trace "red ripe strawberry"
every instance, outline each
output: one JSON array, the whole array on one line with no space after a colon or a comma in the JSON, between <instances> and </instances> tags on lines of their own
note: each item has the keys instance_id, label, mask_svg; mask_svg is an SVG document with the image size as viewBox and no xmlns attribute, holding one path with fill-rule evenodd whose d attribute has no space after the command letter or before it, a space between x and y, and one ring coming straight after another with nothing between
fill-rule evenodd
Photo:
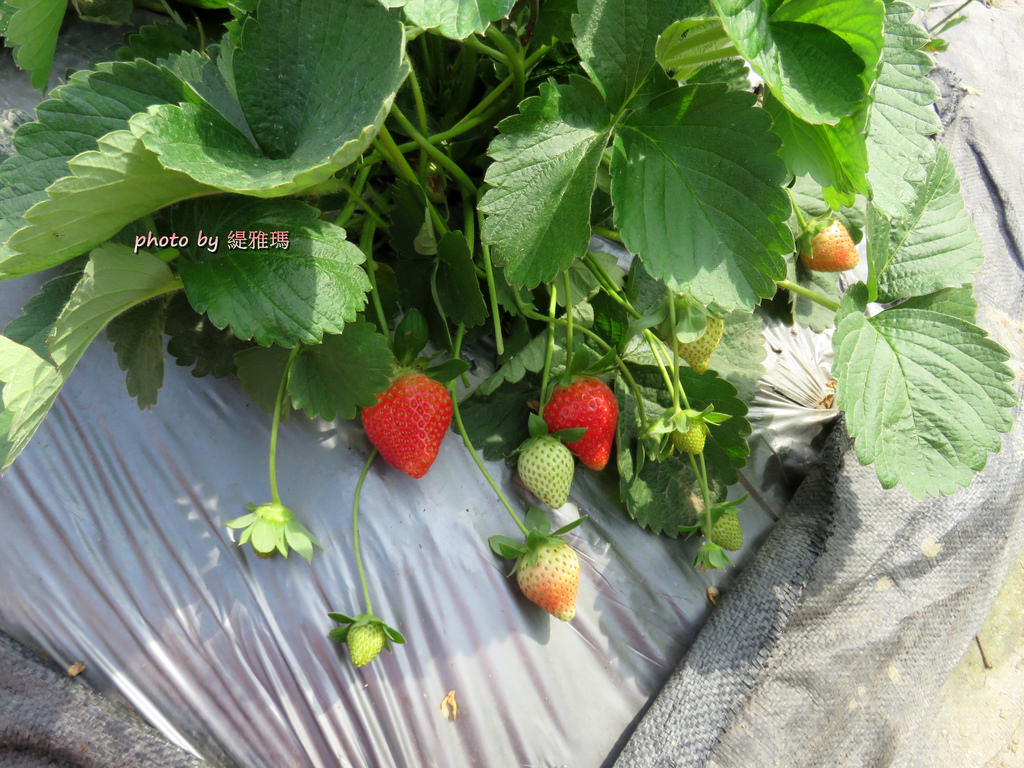
<instances>
[{"instance_id":1,"label":"red ripe strawberry","mask_svg":"<svg viewBox=\"0 0 1024 768\"><path fill-rule=\"evenodd\" d=\"M453 409L450 395L443 385L421 373L414 372L404 374L395 379L387 390L379 395L376 405L363 409L361 418L366 434L385 460L394 467L414 478L422 477L429 469L436 457L441 443L451 423Z\"/></svg>"},{"instance_id":2,"label":"red ripe strawberry","mask_svg":"<svg viewBox=\"0 0 1024 768\"><path fill-rule=\"evenodd\" d=\"M556 387L542 415L551 433L568 428L586 428L586 433L577 441L566 443L567 447L578 456L583 464L595 470L602 470L608 462L617 424L618 404L614 394L605 383L596 378L581 378L566 386Z\"/></svg>"},{"instance_id":3,"label":"red ripe strawberry","mask_svg":"<svg viewBox=\"0 0 1024 768\"><path fill-rule=\"evenodd\" d=\"M859 257L854 242L843 224L833 219L810 239L810 252L805 247L801 247L800 258L805 267L814 271L833 272L849 270L858 265Z\"/></svg>"},{"instance_id":4,"label":"red ripe strawberry","mask_svg":"<svg viewBox=\"0 0 1024 768\"><path fill-rule=\"evenodd\" d=\"M517 581L522 592L528 599L563 621L570 621L575 616L580 567L577 555L568 544L555 540L549 540L524 555L517 568Z\"/></svg>"}]
</instances>

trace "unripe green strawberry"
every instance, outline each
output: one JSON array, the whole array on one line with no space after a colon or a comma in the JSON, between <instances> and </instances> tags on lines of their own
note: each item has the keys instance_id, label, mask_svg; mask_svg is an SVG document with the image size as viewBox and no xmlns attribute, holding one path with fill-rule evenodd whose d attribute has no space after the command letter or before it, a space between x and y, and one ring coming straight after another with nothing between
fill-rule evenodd
<instances>
[{"instance_id":1,"label":"unripe green strawberry","mask_svg":"<svg viewBox=\"0 0 1024 768\"><path fill-rule=\"evenodd\" d=\"M379 622L354 626L348 631L347 638L350 658L354 666L361 667L366 665L379 655L385 643L385 631Z\"/></svg>"},{"instance_id":2,"label":"unripe green strawberry","mask_svg":"<svg viewBox=\"0 0 1024 768\"><path fill-rule=\"evenodd\" d=\"M692 455L696 455L701 453L705 445L708 429L705 423L701 421L691 421L686 431L677 431L672 434L672 440L675 447L679 450Z\"/></svg>"},{"instance_id":3,"label":"unripe green strawberry","mask_svg":"<svg viewBox=\"0 0 1024 768\"><path fill-rule=\"evenodd\" d=\"M826 226L811 237L809 250L805 247L801 248L800 258L805 267L814 271L833 272L844 271L854 268L859 262L859 256L850 234L842 223L833 219Z\"/></svg>"},{"instance_id":4,"label":"unripe green strawberry","mask_svg":"<svg viewBox=\"0 0 1024 768\"><path fill-rule=\"evenodd\" d=\"M710 358L719 344L724 334L724 321L716 317L708 317L707 323L704 332L699 338L692 342L678 343L679 356L697 373L703 373L708 369Z\"/></svg>"},{"instance_id":5,"label":"unripe green strawberry","mask_svg":"<svg viewBox=\"0 0 1024 768\"><path fill-rule=\"evenodd\" d=\"M562 621L570 621L575 616L580 567L578 557L572 548L566 543L553 540L544 543L535 551L523 556L516 573L519 587L527 598Z\"/></svg>"},{"instance_id":6,"label":"unripe green strawberry","mask_svg":"<svg viewBox=\"0 0 1024 768\"><path fill-rule=\"evenodd\" d=\"M723 514L716 522L712 528L710 540L724 549L732 551L739 550L743 544L743 536L740 522L736 513L731 511Z\"/></svg>"},{"instance_id":7,"label":"unripe green strawberry","mask_svg":"<svg viewBox=\"0 0 1024 768\"><path fill-rule=\"evenodd\" d=\"M616 430L618 415L618 405L615 395L602 380L592 377L576 379L569 386L556 386L542 416L550 432L573 428L586 428L583 438L565 444L589 468L600 471L608 462Z\"/></svg>"},{"instance_id":8,"label":"unripe green strawberry","mask_svg":"<svg viewBox=\"0 0 1024 768\"><path fill-rule=\"evenodd\" d=\"M436 457L441 443L452 421L453 407L449 393L441 383L417 371L397 377L385 392L379 394L375 405L363 409L361 419L367 436L388 463L414 478L422 477L429 469Z\"/></svg>"},{"instance_id":9,"label":"unripe green strawberry","mask_svg":"<svg viewBox=\"0 0 1024 768\"><path fill-rule=\"evenodd\" d=\"M568 448L556 438L545 436L531 439L518 458L518 474L525 486L541 501L553 509L557 509L566 503L571 486L574 472L574 460Z\"/></svg>"}]
</instances>

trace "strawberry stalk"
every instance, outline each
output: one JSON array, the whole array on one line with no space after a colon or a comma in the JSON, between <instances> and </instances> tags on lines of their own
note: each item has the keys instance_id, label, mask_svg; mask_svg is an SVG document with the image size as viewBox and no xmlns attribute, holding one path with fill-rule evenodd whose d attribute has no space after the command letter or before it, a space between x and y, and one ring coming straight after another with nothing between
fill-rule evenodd
<instances>
[{"instance_id":1,"label":"strawberry stalk","mask_svg":"<svg viewBox=\"0 0 1024 768\"><path fill-rule=\"evenodd\" d=\"M382 334L388 335L388 324L379 293L375 273L376 265L373 255L373 243L376 230L376 223L372 220L367 220L363 225L359 246L366 259L366 269L371 287L371 299Z\"/></svg>"},{"instance_id":2,"label":"strawberry stalk","mask_svg":"<svg viewBox=\"0 0 1024 768\"><path fill-rule=\"evenodd\" d=\"M780 280L775 283L780 287L810 300L833 311L839 310L839 303L812 290L803 286L788 280Z\"/></svg>"},{"instance_id":3,"label":"strawberry stalk","mask_svg":"<svg viewBox=\"0 0 1024 768\"><path fill-rule=\"evenodd\" d=\"M504 352L503 334L501 328L500 313L489 246L483 238L481 238L481 254L483 259L486 279L491 307L491 314L494 330L497 355L501 356ZM479 189L477 197L477 214L479 226L482 231L484 215L479 208L479 200L483 192Z\"/></svg>"},{"instance_id":4,"label":"strawberry stalk","mask_svg":"<svg viewBox=\"0 0 1024 768\"><path fill-rule=\"evenodd\" d=\"M548 336L542 373L541 388L541 396L538 414L543 417L545 407L550 397L549 384L550 370L555 344L555 324L557 305L557 289L554 284L550 284L550 292L549 313L547 318L548 326Z\"/></svg>"},{"instance_id":5,"label":"strawberry stalk","mask_svg":"<svg viewBox=\"0 0 1024 768\"><path fill-rule=\"evenodd\" d=\"M283 372L276 397L272 420L272 426L270 440L268 467L269 483L273 502L277 504L281 503L278 490L276 472L276 453L279 427L288 378L293 364L301 348L298 344L290 353Z\"/></svg>"},{"instance_id":6,"label":"strawberry stalk","mask_svg":"<svg viewBox=\"0 0 1024 768\"><path fill-rule=\"evenodd\" d=\"M563 273L563 278L565 294L566 312L566 362L565 366L568 371L572 371L573 349L573 322L572 318L573 306L571 288L571 282L568 270Z\"/></svg>"},{"instance_id":7,"label":"strawberry stalk","mask_svg":"<svg viewBox=\"0 0 1024 768\"><path fill-rule=\"evenodd\" d=\"M462 419L454 382L449 382L448 387L452 400L454 420L458 431L467 449L477 467L515 523L524 535L528 535L529 531L487 469L472 443ZM457 330L453 354L453 359L460 359L461 346L465 330L464 324L460 324Z\"/></svg>"},{"instance_id":8,"label":"strawberry stalk","mask_svg":"<svg viewBox=\"0 0 1024 768\"><path fill-rule=\"evenodd\" d=\"M248 504L249 513L225 523L226 527L242 530L238 543L240 547L249 542L259 557L269 557L276 551L287 558L290 550L298 551L307 561L311 560L316 540L306 528L296 520L293 512L281 502L277 484L276 469L276 452L279 427L288 380L292 366L302 346L296 346L291 352L284 368L276 397L271 432L268 465L268 474L272 500L262 505Z\"/></svg>"},{"instance_id":9,"label":"strawberry stalk","mask_svg":"<svg viewBox=\"0 0 1024 768\"><path fill-rule=\"evenodd\" d=\"M356 565L362 588L365 606L365 613L372 614L372 605L361 554L359 538L359 510L362 487L370 468L378 454L378 450L374 447L365 463L358 479L354 493L352 519L352 526L353 546Z\"/></svg>"},{"instance_id":10,"label":"strawberry stalk","mask_svg":"<svg viewBox=\"0 0 1024 768\"><path fill-rule=\"evenodd\" d=\"M647 429L648 419L643 401L639 393L639 389L627 366L620 356L615 355L615 364L626 383L636 403L643 427ZM517 293L513 293L513 299L520 314L525 318L558 324L567 325L568 321L562 318L550 318L535 311L524 304ZM612 347L599 335L585 326L580 325L577 329L606 353L613 351Z\"/></svg>"}]
</instances>

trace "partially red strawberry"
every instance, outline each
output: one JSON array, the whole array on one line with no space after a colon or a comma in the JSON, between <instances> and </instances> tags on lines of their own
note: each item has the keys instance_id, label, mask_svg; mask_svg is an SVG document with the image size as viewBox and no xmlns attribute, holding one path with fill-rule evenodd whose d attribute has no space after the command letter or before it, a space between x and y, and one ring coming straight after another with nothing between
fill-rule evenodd
<instances>
[{"instance_id":1,"label":"partially red strawberry","mask_svg":"<svg viewBox=\"0 0 1024 768\"><path fill-rule=\"evenodd\" d=\"M394 467L414 478L423 477L436 458L440 445L451 424L453 409L449 393L441 383L418 372L404 374L395 379L387 390L379 395L376 405L363 409L361 418L366 434L385 460Z\"/></svg>"},{"instance_id":2,"label":"partially red strawberry","mask_svg":"<svg viewBox=\"0 0 1024 768\"><path fill-rule=\"evenodd\" d=\"M566 503L574 474L574 461L568 448L557 439L549 436L529 438L519 457L517 467L520 478L526 487L541 501L553 509L557 509Z\"/></svg>"},{"instance_id":3,"label":"partially red strawberry","mask_svg":"<svg viewBox=\"0 0 1024 768\"><path fill-rule=\"evenodd\" d=\"M844 225L837 220L833 219L810 238L809 248L805 239L800 251L800 259L804 266L814 271L833 272L844 271L854 268L859 262L859 256L852 238Z\"/></svg>"},{"instance_id":4,"label":"partially red strawberry","mask_svg":"<svg viewBox=\"0 0 1024 768\"><path fill-rule=\"evenodd\" d=\"M575 616L580 567L576 552L567 544L557 540L547 540L538 547L527 552L520 561L516 573L519 587L527 598L559 619L569 622Z\"/></svg>"},{"instance_id":5,"label":"partially red strawberry","mask_svg":"<svg viewBox=\"0 0 1024 768\"><path fill-rule=\"evenodd\" d=\"M617 424L618 406L615 396L611 389L599 379L591 377L578 379L567 386L559 386L555 388L550 400L544 409L543 417L551 433L570 428L585 428L587 432L578 440L566 443L567 447L578 456L583 464L595 470L602 470L608 462Z\"/></svg>"}]
</instances>

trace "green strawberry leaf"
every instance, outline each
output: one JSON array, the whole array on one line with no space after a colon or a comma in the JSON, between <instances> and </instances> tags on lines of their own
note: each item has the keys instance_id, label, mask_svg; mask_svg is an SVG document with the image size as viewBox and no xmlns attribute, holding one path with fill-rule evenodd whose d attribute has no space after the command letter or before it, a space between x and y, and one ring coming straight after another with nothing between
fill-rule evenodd
<instances>
[{"instance_id":1,"label":"green strawberry leaf","mask_svg":"<svg viewBox=\"0 0 1024 768\"><path fill-rule=\"evenodd\" d=\"M118 48L115 53L116 60L129 62L138 59L145 59L156 62L167 59L174 54L199 48L200 42L197 28L193 26L183 28L172 21L161 21L141 28L127 36L125 44Z\"/></svg>"},{"instance_id":2,"label":"green strawberry leaf","mask_svg":"<svg viewBox=\"0 0 1024 768\"><path fill-rule=\"evenodd\" d=\"M546 330L534 337L520 349L508 355L496 372L479 384L478 391L485 396L492 393L505 382L515 383L521 381L527 372L539 373L543 369L547 342ZM564 367L565 357L565 348L556 343L555 349L552 359L552 371Z\"/></svg>"},{"instance_id":3,"label":"green strawberry leaf","mask_svg":"<svg viewBox=\"0 0 1024 768\"><path fill-rule=\"evenodd\" d=\"M449 359L437 365L429 367L424 370L425 375L438 381L446 384L453 381L469 371L470 367L465 361L458 359Z\"/></svg>"},{"instance_id":4,"label":"green strawberry leaf","mask_svg":"<svg viewBox=\"0 0 1024 768\"><path fill-rule=\"evenodd\" d=\"M468 329L481 324L488 318L488 311L465 236L460 231L452 231L445 234L438 243L437 250L438 259L436 284L439 304L446 316L455 324L464 324Z\"/></svg>"},{"instance_id":5,"label":"green strawberry leaf","mask_svg":"<svg viewBox=\"0 0 1024 768\"><path fill-rule=\"evenodd\" d=\"M868 162L865 132L866 111L858 110L854 115L844 117L835 125L807 123L788 110L769 91L764 98L764 107L772 117L773 131L783 142L778 153L794 176L809 175L822 186L829 189L829 194L848 202L857 193L866 195L868 191L867 174Z\"/></svg>"},{"instance_id":6,"label":"green strawberry leaf","mask_svg":"<svg viewBox=\"0 0 1024 768\"><path fill-rule=\"evenodd\" d=\"M530 412L528 419L528 428L530 437L534 438L548 436L549 430L546 421L539 414Z\"/></svg>"},{"instance_id":7,"label":"green strawberry leaf","mask_svg":"<svg viewBox=\"0 0 1024 768\"><path fill-rule=\"evenodd\" d=\"M915 497L952 492L971 483L972 471L985 467L988 453L1000 450L1000 435L1012 427L1011 409L1018 400L1010 384L1014 376L1005 363L1010 356L981 329L957 317L927 308L927 296L908 308L899 305L868 318L863 313L867 303L867 287L858 284L844 296L833 341L835 360L833 368L838 381L837 406L846 412L847 425L862 464L873 463L882 486L888 489L900 483ZM943 294L936 305L945 309L948 294Z\"/></svg>"},{"instance_id":8,"label":"green strawberry leaf","mask_svg":"<svg viewBox=\"0 0 1024 768\"><path fill-rule=\"evenodd\" d=\"M913 11L911 7L902 2L890 2L886 7L884 49L877 79L872 89L867 128L868 176L874 204L886 215L901 219L906 214L916 198L916 186L923 182L936 152L935 144L929 138L940 130L940 121L932 106L939 95L938 87L927 77L933 65L928 55L921 50L930 38L924 30L910 21Z\"/></svg>"},{"instance_id":9,"label":"green strawberry leaf","mask_svg":"<svg viewBox=\"0 0 1024 768\"><path fill-rule=\"evenodd\" d=\"M739 399L748 404L752 401L764 370L764 361L767 354L763 333L763 322L758 315L747 312L736 311L723 315L725 329L722 340L710 359L709 367L736 388Z\"/></svg>"},{"instance_id":10,"label":"green strawberry leaf","mask_svg":"<svg viewBox=\"0 0 1024 768\"><path fill-rule=\"evenodd\" d=\"M490 547L494 553L505 559L516 559L525 553L526 548L522 542L506 536L498 535L489 537L488 542Z\"/></svg>"},{"instance_id":11,"label":"green strawberry leaf","mask_svg":"<svg viewBox=\"0 0 1024 768\"><path fill-rule=\"evenodd\" d=\"M530 436L528 431L529 399L537 397L537 386L527 379L512 383L503 383L488 394L482 393L479 389L460 403L460 410L465 428L472 444L482 451L485 458L493 461L508 458Z\"/></svg>"},{"instance_id":12,"label":"green strawberry leaf","mask_svg":"<svg viewBox=\"0 0 1024 768\"><path fill-rule=\"evenodd\" d=\"M524 519L524 523L527 529L532 533L536 531L547 535L551 530L551 522L547 513L543 510L532 505L528 510Z\"/></svg>"},{"instance_id":13,"label":"green strawberry leaf","mask_svg":"<svg viewBox=\"0 0 1024 768\"><path fill-rule=\"evenodd\" d=\"M884 302L907 296L925 295L942 288L953 287L970 282L981 266L984 257L979 240L960 194L960 185L945 148L940 147L924 181L916 187L916 195L906 216L894 221L887 220L873 204L869 207L868 228L869 255L878 283L878 299Z\"/></svg>"},{"instance_id":14,"label":"green strawberry leaf","mask_svg":"<svg viewBox=\"0 0 1024 768\"><path fill-rule=\"evenodd\" d=\"M115 25L121 25L129 23L134 7L133 0L73 0L73 4L80 17L91 22Z\"/></svg>"},{"instance_id":15,"label":"green strawberry leaf","mask_svg":"<svg viewBox=\"0 0 1024 768\"><path fill-rule=\"evenodd\" d=\"M329 421L338 416L349 420L356 415L357 408L375 405L377 394L388 389L392 368L392 354L385 337L377 331L374 325L362 319L348 324L343 334L326 336L320 345L303 348L294 363L288 382L288 392L295 407L302 410L311 418L318 416Z\"/></svg>"},{"instance_id":16,"label":"green strawberry leaf","mask_svg":"<svg viewBox=\"0 0 1024 768\"><path fill-rule=\"evenodd\" d=\"M397 644L405 644L407 639L396 629L386 624L382 624L382 627L388 639Z\"/></svg>"},{"instance_id":17,"label":"green strawberry leaf","mask_svg":"<svg viewBox=\"0 0 1024 768\"><path fill-rule=\"evenodd\" d=\"M541 44L551 44L553 40L564 42L571 42L573 38L571 18L577 11L577 0L546 0L540 7L533 37L534 41Z\"/></svg>"},{"instance_id":18,"label":"green strawberry leaf","mask_svg":"<svg viewBox=\"0 0 1024 768\"><path fill-rule=\"evenodd\" d=\"M572 17L575 44L583 67L600 90L609 111L619 112L641 88L656 65L655 53L658 37L671 23L687 13L695 4L690 2L684 4L676 0L578 0L578 14Z\"/></svg>"},{"instance_id":19,"label":"green strawberry leaf","mask_svg":"<svg viewBox=\"0 0 1024 768\"><path fill-rule=\"evenodd\" d=\"M803 265L797 257L787 260L788 270L787 279L835 301L839 301L839 273L810 270ZM790 297L794 321L816 332L821 332L833 326L835 315L834 311L816 302L791 292Z\"/></svg>"},{"instance_id":20,"label":"green strawberry leaf","mask_svg":"<svg viewBox=\"0 0 1024 768\"><path fill-rule=\"evenodd\" d=\"M124 246L108 244L93 252L67 302L55 320L47 342L50 360L46 360L31 349L0 336L0 402L0 469L6 469L27 444L52 405L73 368L94 338L109 321L136 305L180 288L163 259L145 252L134 253Z\"/></svg>"},{"instance_id":21,"label":"green strawberry leaf","mask_svg":"<svg viewBox=\"0 0 1024 768\"><path fill-rule=\"evenodd\" d=\"M874 62L866 62L850 43L857 45L861 53L877 60L876 42L881 30L881 0L831 0L826 14L819 4L798 0L769 4L764 0L711 0L728 34L744 57L748 59L782 104L806 122L834 124L854 111L864 97L866 73Z\"/></svg>"},{"instance_id":22,"label":"green strawberry leaf","mask_svg":"<svg viewBox=\"0 0 1024 768\"><path fill-rule=\"evenodd\" d=\"M240 340L254 339L260 345L276 344L291 347L298 343L317 344L325 333L339 334L364 306L370 283L361 265L365 257L358 247L346 240L344 230L320 219L317 210L297 200L260 201L232 197L199 203L187 203L174 212L174 225L177 232L195 234L177 266L190 302L197 311L207 313L218 328L229 327ZM197 243L199 233L219 239L215 253ZM230 240L233 232L242 233L233 246ZM274 233L284 233L274 244Z\"/></svg>"},{"instance_id":23,"label":"green strawberry leaf","mask_svg":"<svg viewBox=\"0 0 1024 768\"><path fill-rule=\"evenodd\" d=\"M394 333L394 355L400 364L407 365L423 350L429 339L429 330L426 319L418 309L412 307L405 314L397 326Z\"/></svg>"},{"instance_id":24,"label":"green strawberry leaf","mask_svg":"<svg viewBox=\"0 0 1024 768\"><path fill-rule=\"evenodd\" d=\"M688 456L678 454L659 460L647 455L641 440L641 424L634 398L621 376L617 376L615 389L620 411L617 433L617 464L620 476L620 494L631 517L644 528L673 537L679 536L680 527L694 524L703 508L701 489ZM680 380L688 396L692 408L700 411L713 404L716 412L730 416L728 420L711 428L704 449L711 499L713 503L725 500L729 486L739 481L738 469L745 464L749 451L746 439L752 431L746 417L747 407L738 397L736 388L710 371L698 375L686 366L680 370ZM665 388L660 372L652 366L637 366L633 371L649 419L653 422L671 414L671 399Z\"/></svg>"},{"instance_id":25,"label":"green strawberry leaf","mask_svg":"<svg viewBox=\"0 0 1024 768\"><path fill-rule=\"evenodd\" d=\"M977 307L977 303L973 296L972 287L968 285L943 289L929 295L913 297L897 305L902 309L925 309L953 316L971 324L975 323Z\"/></svg>"},{"instance_id":26,"label":"green strawberry leaf","mask_svg":"<svg viewBox=\"0 0 1024 768\"><path fill-rule=\"evenodd\" d=\"M561 536L569 532L582 524L586 520L588 516L584 515L559 528L551 533L551 536Z\"/></svg>"},{"instance_id":27,"label":"green strawberry leaf","mask_svg":"<svg viewBox=\"0 0 1024 768\"><path fill-rule=\"evenodd\" d=\"M83 264L68 270L44 283L39 292L24 305L21 315L10 322L4 329L3 334L13 341L29 348L45 360L49 360L49 351L46 342L53 330L54 324L66 305L75 286L81 278Z\"/></svg>"},{"instance_id":28,"label":"green strawberry leaf","mask_svg":"<svg viewBox=\"0 0 1024 768\"><path fill-rule=\"evenodd\" d=\"M191 374L195 377L210 375L221 378L235 374L235 355L247 345L227 330L218 329L206 316L195 312L183 291L172 296L168 306L164 332L168 337L167 351L174 357L177 365L192 368Z\"/></svg>"},{"instance_id":29,"label":"green strawberry leaf","mask_svg":"<svg viewBox=\"0 0 1024 768\"><path fill-rule=\"evenodd\" d=\"M187 86L167 70L142 60L129 63L104 63L92 71L78 71L36 108L37 121L21 127L13 140L18 153L0 165L0 227L0 277L11 277L51 267L85 251L116 234L124 225L153 209L137 203L145 200L201 192L188 183L189 193L179 189L181 179L164 173L148 153L139 157L139 149L126 133L106 135L127 128L130 116L152 105L193 98ZM132 182L117 178L118 171L143 174L126 196L122 190ZM170 180L173 190L162 190L163 181ZM23 216L31 209L27 227Z\"/></svg>"},{"instance_id":30,"label":"green strawberry leaf","mask_svg":"<svg viewBox=\"0 0 1024 768\"><path fill-rule=\"evenodd\" d=\"M674 22L660 35L656 47L656 59L669 76L681 83L698 82L728 82L737 79L738 70L742 71L742 90L749 87L745 64L740 59L734 59L738 52L716 19L697 17ZM711 70L709 62L716 66Z\"/></svg>"},{"instance_id":31,"label":"green strawberry leaf","mask_svg":"<svg viewBox=\"0 0 1024 768\"><path fill-rule=\"evenodd\" d=\"M490 186L478 206L487 215L481 235L491 246L495 263L505 268L505 277L515 286L533 287L554 277L586 252L589 244L591 203L601 156L610 136L610 117L593 85L581 77L573 77L569 85L543 83L537 96L526 99L520 106L520 112L499 123L500 134L492 141L488 152L494 161L484 177Z\"/></svg>"},{"instance_id":32,"label":"green strawberry leaf","mask_svg":"<svg viewBox=\"0 0 1024 768\"><path fill-rule=\"evenodd\" d=\"M483 33L492 22L505 18L512 10L516 0L381 0L385 7L392 8L400 7L404 9L407 19L423 29L435 29L446 37L458 40L464 39L474 34Z\"/></svg>"},{"instance_id":33,"label":"green strawberry leaf","mask_svg":"<svg viewBox=\"0 0 1024 768\"><path fill-rule=\"evenodd\" d=\"M234 363L239 378L245 391L264 413L272 414L275 408L280 382L285 370L291 351L285 347L273 346L269 348L254 346L238 351L234 356ZM291 407L291 399L286 390L284 402L284 413L287 414Z\"/></svg>"},{"instance_id":34,"label":"green strawberry leaf","mask_svg":"<svg viewBox=\"0 0 1024 768\"><path fill-rule=\"evenodd\" d=\"M163 331L166 319L167 303L165 298L158 298L134 307L110 321L106 330L107 339L112 342L119 366L126 374L126 385L128 394L136 399L141 410L156 405L158 391L162 385L164 368Z\"/></svg>"},{"instance_id":35,"label":"green strawberry leaf","mask_svg":"<svg viewBox=\"0 0 1024 768\"><path fill-rule=\"evenodd\" d=\"M58 35L67 7L67 0L6 0L4 11L5 28L3 32L5 46L13 48L14 61L23 70L29 72L31 85L34 89L44 90L48 81Z\"/></svg>"},{"instance_id":36,"label":"green strawberry leaf","mask_svg":"<svg viewBox=\"0 0 1024 768\"><path fill-rule=\"evenodd\" d=\"M773 154L779 141L770 131L769 115L754 106L754 94L729 90L723 85L684 86L624 118L616 133L611 170L616 223L630 252L640 254L648 273L681 290L685 286L700 303L716 303L724 309L749 308L775 293L775 281L785 275L785 261L780 254L793 250L792 236L785 224L792 206L780 186L786 176L785 165Z\"/></svg>"},{"instance_id":37,"label":"green strawberry leaf","mask_svg":"<svg viewBox=\"0 0 1024 768\"><path fill-rule=\"evenodd\" d=\"M306 0L299 13L288 0L262 0L255 15L244 18L237 49L229 49L231 76L240 109L253 140L232 123L230 116L206 102L156 106L131 118L132 130L168 169L183 173L205 186L263 197L288 196L324 181L359 157L377 132L409 67L404 60L404 27L375 0Z\"/></svg>"}]
</instances>

